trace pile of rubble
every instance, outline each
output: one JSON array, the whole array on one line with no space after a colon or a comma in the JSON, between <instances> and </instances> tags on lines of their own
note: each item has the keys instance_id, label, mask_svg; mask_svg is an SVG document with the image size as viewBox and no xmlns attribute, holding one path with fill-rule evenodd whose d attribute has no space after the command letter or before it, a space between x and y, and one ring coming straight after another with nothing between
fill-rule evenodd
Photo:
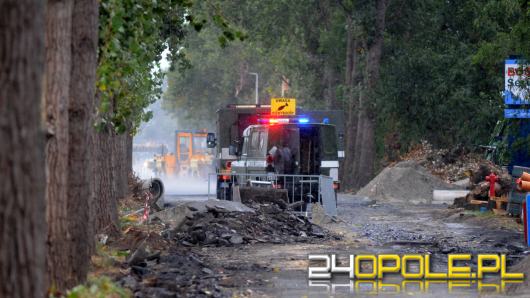
<instances>
[{"instance_id":1,"label":"pile of rubble","mask_svg":"<svg viewBox=\"0 0 530 298\"><path fill-rule=\"evenodd\" d=\"M390 165L384 169L370 182L356 193L359 195L366 196L378 201L409 204L428 203L438 204L444 202L452 203L454 198L459 198L454 202L458 206L476 205L471 209L478 209L489 200L489 182L484 180L491 172L498 176L496 187L496 197L506 196L510 191L512 179L506 170L485 159L478 154L471 152L462 146L457 146L451 149L435 149L425 140L400 157L401 161Z\"/></svg>"},{"instance_id":2,"label":"pile of rubble","mask_svg":"<svg viewBox=\"0 0 530 298\"><path fill-rule=\"evenodd\" d=\"M422 141L421 143L415 146L407 153L401 157L401 160L412 160L424 167L432 174L440 178L446 182L451 183L467 178L474 172L478 170L481 165L486 164L493 166L493 163L486 160L479 154L470 152L469 150L462 146L457 146L451 149L434 149L432 145L426 141Z\"/></svg>"},{"instance_id":3,"label":"pile of rubble","mask_svg":"<svg viewBox=\"0 0 530 298\"><path fill-rule=\"evenodd\" d=\"M121 285L131 290L134 297L227 297L233 294L221 284L232 275L226 268L217 268L205 262L193 252L193 246L231 246L264 242L275 243L310 242L338 237L312 223L304 217L297 216L287 207L272 203L260 203L252 202L245 205L237 202L209 200L183 202L172 209L168 209L154 214L147 231L136 228L128 228L119 240L109 243L117 250L130 252L127 258L122 264L121 276L117 278Z\"/></svg>"},{"instance_id":4,"label":"pile of rubble","mask_svg":"<svg viewBox=\"0 0 530 298\"><path fill-rule=\"evenodd\" d=\"M111 276L122 286L130 290L132 297L228 297L232 296L229 290L223 288L219 283L230 273L226 270L211 267L207 264L197 255L188 248L176 245L163 237L164 226L155 222L145 226L132 226L127 228L118 239L111 238L103 245L108 255L98 262L102 264L112 264L118 268L108 267L108 265L96 266L98 272ZM127 258L122 258L125 253Z\"/></svg>"},{"instance_id":5,"label":"pile of rubble","mask_svg":"<svg viewBox=\"0 0 530 298\"><path fill-rule=\"evenodd\" d=\"M193 212L176 231L175 238L182 244L188 246L196 245L219 246L227 246L243 244L266 243L280 243L307 242L317 239L335 237L320 227L312 223L304 217L300 217L289 211L281 208L275 203L261 204L255 203L250 206L256 211L252 212L230 212L223 208L208 208L207 212Z\"/></svg>"},{"instance_id":6,"label":"pile of rubble","mask_svg":"<svg viewBox=\"0 0 530 298\"><path fill-rule=\"evenodd\" d=\"M219 285L219 281L223 278L226 272L217 272L209 267L196 255L192 252L184 250L181 248L174 247L165 255L152 257L147 255L143 258L139 258L134 262L129 261L130 270L130 274L126 275L120 279L120 283L133 292L134 297L227 297L231 296L228 290L224 289Z\"/></svg>"},{"instance_id":7,"label":"pile of rubble","mask_svg":"<svg viewBox=\"0 0 530 298\"><path fill-rule=\"evenodd\" d=\"M500 198L508 196L512 186L512 176L504 169L491 163L484 163L479 166L478 169L471 173L467 187L470 191L467 196L455 199L454 205L458 207L462 207L470 209L478 209L483 206L486 206L489 200L490 183L485 178L493 172L497 177L497 181L495 183L495 196ZM496 207L490 207L494 209Z\"/></svg>"}]
</instances>

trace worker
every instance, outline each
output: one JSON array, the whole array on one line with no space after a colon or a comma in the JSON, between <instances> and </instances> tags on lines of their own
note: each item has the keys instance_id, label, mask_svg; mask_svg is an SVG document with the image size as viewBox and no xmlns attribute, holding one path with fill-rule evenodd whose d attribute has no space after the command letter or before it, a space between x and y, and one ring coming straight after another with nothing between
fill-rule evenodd
<instances>
[{"instance_id":1,"label":"worker","mask_svg":"<svg viewBox=\"0 0 530 298\"><path fill-rule=\"evenodd\" d=\"M273 146L269 151L270 156L272 156L274 163L274 168L277 174L293 174L294 172L292 153L287 142L283 142L280 146Z\"/></svg>"},{"instance_id":2,"label":"worker","mask_svg":"<svg viewBox=\"0 0 530 298\"><path fill-rule=\"evenodd\" d=\"M279 144L278 146L274 145L269 151L270 156L272 156L274 168L276 173L279 174L283 174L284 172L284 163L282 157L282 148Z\"/></svg>"},{"instance_id":3,"label":"worker","mask_svg":"<svg viewBox=\"0 0 530 298\"><path fill-rule=\"evenodd\" d=\"M190 165L191 177L199 177L199 162L196 158L192 158L190 162Z\"/></svg>"},{"instance_id":4,"label":"worker","mask_svg":"<svg viewBox=\"0 0 530 298\"><path fill-rule=\"evenodd\" d=\"M269 173L274 173L275 171L275 169L273 165L274 160L272 155L269 153L267 153L266 158L266 172Z\"/></svg>"},{"instance_id":5,"label":"worker","mask_svg":"<svg viewBox=\"0 0 530 298\"><path fill-rule=\"evenodd\" d=\"M283 164L284 174L293 174L294 172L292 153L291 149L289 148L289 144L285 141L282 147L281 152Z\"/></svg>"}]
</instances>

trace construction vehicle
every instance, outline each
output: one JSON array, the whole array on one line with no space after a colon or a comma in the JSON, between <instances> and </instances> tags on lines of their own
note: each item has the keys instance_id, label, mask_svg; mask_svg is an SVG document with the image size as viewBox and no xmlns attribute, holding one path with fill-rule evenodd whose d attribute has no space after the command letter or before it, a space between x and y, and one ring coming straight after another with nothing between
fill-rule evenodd
<instances>
[{"instance_id":1,"label":"construction vehicle","mask_svg":"<svg viewBox=\"0 0 530 298\"><path fill-rule=\"evenodd\" d=\"M143 162L143 166L147 171L151 171L154 176L160 176L165 170L163 160L159 157L168 154L168 147L164 144L149 142L145 142L147 143L134 144L133 149L135 160L133 163ZM142 172L142 170L139 171Z\"/></svg>"},{"instance_id":2,"label":"construction vehicle","mask_svg":"<svg viewBox=\"0 0 530 298\"><path fill-rule=\"evenodd\" d=\"M189 177L206 178L213 167L212 166L213 159L212 150L207 147L207 131L203 130L194 131L192 130L177 130L175 133L175 152L166 152L162 154L155 155L152 161L149 163L156 176L177 177Z\"/></svg>"},{"instance_id":3,"label":"construction vehicle","mask_svg":"<svg viewBox=\"0 0 530 298\"><path fill-rule=\"evenodd\" d=\"M297 108L295 115L272 116L270 105L230 105L217 111L217 135L210 133L208 137L208 148L216 147L216 193L218 199L232 199L234 185L257 184L268 183L274 188L288 189L289 203L299 199L307 203L321 201L322 193L332 193L336 205L336 192L340 186L339 173L339 159L344 157L342 111L305 111ZM323 179L330 182L325 189L322 184Z\"/></svg>"}]
</instances>

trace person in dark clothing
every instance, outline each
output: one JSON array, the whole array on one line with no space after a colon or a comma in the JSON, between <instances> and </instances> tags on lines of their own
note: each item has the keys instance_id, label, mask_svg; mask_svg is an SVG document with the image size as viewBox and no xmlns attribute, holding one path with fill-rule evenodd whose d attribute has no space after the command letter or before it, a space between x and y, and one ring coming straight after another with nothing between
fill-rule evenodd
<instances>
[{"instance_id":1,"label":"person in dark clothing","mask_svg":"<svg viewBox=\"0 0 530 298\"><path fill-rule=\"evenodd\" d=\"M269 153L272 157L274 168L277 174L284 174L284 168L283 153L283 149L280 145L278 146L273 146L269 151Z\"/></svg>"},{"instance_id":2,"label":"person in dark clothing","mask_svg":"<svg viewBox=\"0 0 530 298\"><path fill-rule=\"evenodd\" d=\"M281 152L283 164L284 173L287 174L292 174L294 173L293 164L292 152L290 148L289 148L287 144L283 144L285 145L281 148Z\"/></svg>"}]
</instances>

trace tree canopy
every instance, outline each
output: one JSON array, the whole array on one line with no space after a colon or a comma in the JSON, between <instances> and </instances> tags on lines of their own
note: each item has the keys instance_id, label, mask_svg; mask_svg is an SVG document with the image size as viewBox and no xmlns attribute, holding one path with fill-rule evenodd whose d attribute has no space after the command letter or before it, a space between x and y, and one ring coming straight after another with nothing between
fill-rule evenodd
<instances>
[{"instance_id":1,"label":"tree canopy","mask_svg":"<svg viewBox=\"0 0 530 298\"><path fill-rule=\"evenodd\" d=\"M224 18L218 10L206 12L202 10L193 10L194 1L186 0L155 1L149 0L135 1L107 0L101 2L100 13L99 57L97 85L101 102L98 111L100 115L97 125L100 128L110 126L118 133L129 131L134 134L142 121L148 121L153 115L146 108L162 94L162 81L164 74L159 64L164 50L170 51L168 57L173 69L182 70L188 66L188 61L182 51L183 40L189 32L200 31L206 24L218 28L221 32L217 39L221 46L225 46L230 41L236 39L242 40L246 37L242 32L234 29ZM211 1L204 1L202 5L212 5Z\"/></svg>"},{"instance_id":2,"label":"tree canopy","mask_svg":"<svg viewBox=\"0 0 530 298\"><path fill-rule=\"evenodd\" d=\"M380 76L373 93L369 95L377 116L377 146L380 157L384 155L385 141L389 135L396 135L403 148L424 138L438 146L461 144L472 146L487 143L493 127L502 114L503 64L506 57L516 54L529 57L529 18L528 1L518 0L501 1L485 0L460 1L420 0L388 0ZM164 107L178 115L182 125L188 128L211 127L215 108L229 102L253 102L254 78L247 72L258 72L260 76L260 100L265 104L271 96L279 96L282 78L287 78L290 86L288 95L298 98L302 105L312 107L345 108L367 86L369 78L364 74L365 60L359 61L360 72L363 77L352 91L357 95L349 98L346 80L347 64L346 58L348 15L351 19L357 54L365 56L374 38L374 22L376 6L372 3L352 1L216 1L227 20L246 32L248 39L242 42L235 42L224 47L217 47L213 38L220 29L212 27L189 35L182 46L193 67L183 72L175 71L168 74L169 89L164 98Z\"/></svg>"}]
</instances>

